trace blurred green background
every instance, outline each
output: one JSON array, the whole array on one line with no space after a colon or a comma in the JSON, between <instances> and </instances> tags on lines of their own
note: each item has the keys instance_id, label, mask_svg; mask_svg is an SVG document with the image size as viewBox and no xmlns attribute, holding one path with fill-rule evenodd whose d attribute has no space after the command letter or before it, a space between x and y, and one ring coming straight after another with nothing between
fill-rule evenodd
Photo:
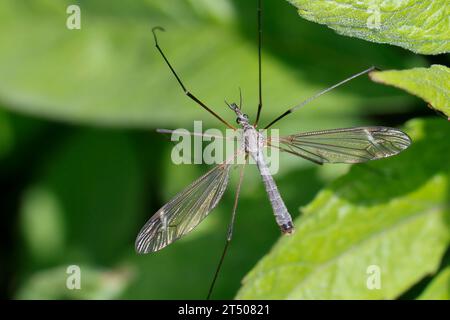
<instances>
[{"instance_id":1,"label":"blurred green background","mask_svg":"<svg viewBox=\"0 0 450 320\"><path fill-rule=\"evenodd\" d=\"M208 169L205 165L172 165L170 158L172 143L154 132L156 128L192 128L193 120L204 120L204 127L218 127L217 121L185 97L154 47L151 26L162 25L167 32L159 34L160 43L188 88L229 121L235 121L222 100L237 101L242 87L245 111L254 119L257 101L256 1L222 0L57 1L51 0L1 0L0 5L0 135L1 238L0 291L2 297L39 299L70 298L181 299L204 298L223 246L237 180L235 173L221 204L193 233L158 253L138 257L134 250L134 239L145 221L176 193ZM263 87L264 95L263 124L318 91L373 65L383 69L399 69L449 62L445 56L424 57L399 48L340 36L325 27L302 20L286 0L266 0L264 10ZM420 100L394 89L372 83L366 76L326 95L278 124L283 133L369 124L400 126L409 118L436 115ZM214 298L233 298L244 276L281 236L256 169L247 170L239 206L235 235L214 294ZM346 166L316 166L298 158L281 155L281 172L274 177L290 211L297 217L299 207L306 205L324 185L348 170ZM83 291L65 289L66 267L73 264L82 266ZM78 4L81 8L81 30L67 30L68 4Z\"/></svg>"}]
</instances>

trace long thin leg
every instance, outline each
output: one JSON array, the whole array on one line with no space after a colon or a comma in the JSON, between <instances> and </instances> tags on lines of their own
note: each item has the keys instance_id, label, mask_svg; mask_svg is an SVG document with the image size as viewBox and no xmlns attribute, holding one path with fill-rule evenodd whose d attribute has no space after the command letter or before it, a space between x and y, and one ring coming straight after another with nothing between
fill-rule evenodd
<instances>
[{"instance_id":1,"label":"long thin leg","mask_svg":"<svg viewBox=\"0 0 450 320\"><path fill-rule=\"evenodd\" d=\"M259 101L256 119L254 126L256 127L257 126L259 121L263 103L262 98L262 56L261 52L262 44L262 0L258 0L257 18L258 20L258 67L259 81L258 85L259 91Z\"/></svg>"},{"instance_id":2,"label":"long thin leg","mask_svg":"<svg viewBox=\"0 0 450 320\"><path fill-rule=\"evenodd\" d=\"M313 96L305 100L299 104L289 109L285 112L276 118L265 127L263 128L266 129L270 127L277 122L289 114L293 112L303 106L316 99L322 95L348 82L351 80L368 73L374 70L376 70L376 67L372 66L370 68L351 76L336 84L326 89L319 92Z\"/></svg>"},{"instance_id":3,"label":"long thin leg","mask_svg":"<svg viewBox=\"0 0 450 320\"><path fill-rule=\"evenodd\" d=\"M242 110L243 102L242 91L240 87L239 88L239 94L240 98L239 109Z\"/></svg>"},{"instance_id":4,"label":"long thin leg","mask_svg":"<svg viewBox=\"0 0 450 320\"><path fill-rule=\"evenodd\" d=\"M208 292L207 299L208 301L210 298L219 273L223 263L225 257L230 243L232 238L235 221L236 213L238 202L241 187L244 175L245 163L241 168L239 180L234 201L232 215L230 223L228 227L226 241L219 263L217 267L211 284Z\"/></svg>"},{"instance_id":5,"label":"long thin leg","mask_svg":"<svg viewBox=\"0 0 450 320\"><path fill-rule=\"evenodd\" d=\"M157 37L155 32L156 30L165 31L162 27L155 27L151 29L154 37L155 45L157 49L160 53L173 74L184 92L186 96L187 96L198 104L227 126L232 129L236 129L234 127L216 113L207 106L195 96L190 92L188 91L183 83L175 71L163 52L158 43Z\"/></svg>"}]
</instances>

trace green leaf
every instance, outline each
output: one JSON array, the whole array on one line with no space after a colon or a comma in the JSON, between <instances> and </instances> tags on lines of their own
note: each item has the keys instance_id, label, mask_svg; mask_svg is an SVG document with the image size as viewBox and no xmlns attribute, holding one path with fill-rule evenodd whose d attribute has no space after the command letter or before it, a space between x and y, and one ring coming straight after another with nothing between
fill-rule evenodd
<instances>
[{"instance_id":1,"label":"green leaf","mask_svg":"<svg viewBox=\"0 0 450 320\"><path fill-rule=\"evenodd\" d=\"M450 267L447 267L436 275L436 276L421 295L419 297L420 300L450 300Z\"/></svg>"},{"instance_id":2,"label":"green leaf","mask_svg":"<svg viewBox=\"0 0 450 320\"><path fill-rule=\"evenodd\" d=\"M303 210L303 214L296 222L296 231L291 237L283 237L244 279L243 285L237 295L239 299L391 299L398 296L426 275L437 270L442 256L449 243L450 149L448 142L450 128L445 122L416 120L408 123L407 130L413 140L411 147L396 157L353 166L348 174L340 178L319 193L313 201ZM371 265L380 270L380 289L368 290L367 281L373 280L367 272L372 272Z\"/></svg>"},{"instance_id":3,"label":"green leaf","mask_svg":"<svg viewBox=\"0 0 450 320\"><path fill-rule=\"evenodd\" d=\"M35 187L27 190L23 196L21 212L22 210L21 222L24 237L30 253L35 261L51 261L64 253L65 243L65 239L64 212L58 199L55 194L43 188Z\"/></svg>"},{"instance_id":4,"label":"green leaf","mask_svg":"<svg viewBox=\"0 0 450 320\"><path fill-rule=\"evenodd\" d=\"M407 70L400 70L378 71L371 72L370 77L374 81L388 85L391 85L402 89L423 99L434 109L440 111L450 118L450 69L445 66L439 65L433 65L429 68L415 68Z\"/></svg>"},{"instance_id":5,"label":"green leaf","mask_svg":"<svg viewBox=\"0 0 450 320\"><path fill-rule=\"evenodd\" d=\"M132 246L137 228L137 217L141 214L144 201L142 172L136 151L127 134L106 130L82 130L65 139L62 147L53 151L51 156L45 157L35 181L26 191L22 200L21 214L22 218L22 227L28 250L35 259L38 267L47 266L58 261L62 263L73 260L91 263L93 261L104 264L116 262L119 258L118 253ZM82 251L81 248L90 248Z\"/></svg>"},{"instance_id":6,"label":"green leaf","mask_svg":"<svg viewBox=\"0 0 450 320\"><path fill-rule=\"evenodd\" d=\"M394 1L372 0L351 1L345 0L287 0L297 7L300 15L307 20L326 25L343 35L360 38L369 41L381 43L386 43L399 46L417 53L426 54L438 54L448 52L450 48L450 34L448 26L448 17L450 13L450 7L447 0L414 0Z\"/></svg>"},{"instance_id":7,"label":"green leaf","mask_svg":"<svg viewBox=\"0 0 450 320\"><path fill-rule=\"evenodd\" d=\"M57 267L37 272L31 275L27 281L21 286L16 294L16 299L23 299L27 300L42 299L52 300L59 299L117 299L126 288L130 281L132 276L131 270L127 268L119 268L108 270L104 270L85 265L80 266L80 289L69 289L66 284L68 278L72 273L67 273L67 266Z\"/></svg>"},{"instance_id":8,"label":"green leaf","mask_svg":"<svg viewBox=\"0 0 450 320\"><path fill-rule=\"evenodd\" d=\"M77 123L126 127L181 126L194 119L206 120L208 124L221 125L217 121L185 96L154 46L150 27L160 25L166 29L166 33L159 33L159 42L187 87L213 109L226 118L235 120L222 100L238 100L238 87L242 87L245 107L251 112L257 107L257 48L255 38L255 4L224 0L185 1L171 0L152 1L136 0L131 4L117 0L93 0L81 2L81 30L67 30L66 25L66 8L72 1L31 0L27 1L3 0L0 5L0 96L5 108L42 117ZM352 74L367 68L370 64L407 67L423 62L421 58L405 58L390 48L375 50L367 44L362 45L351 41L336 41L320 32L320 26L303 26L286 3L266 3L264 45L264 78L265 106L262 119L265 123L300 101ZM324 115L321 125L332 127L339 115L342 126L355 122L349 114L359 114L362 106L378 106L372 110L379 112L387 98L400 109L405 108L408 97L367 85L367 79L359 79L351 85L323 97L302 112L303 128L312 127L317 116ZM348 50L358 52L358 57L348 57ZM291 118L293 122L298 129L298 119ZM328 48L336 43L334 50Z\"/></svg>"},{"instance_id":9,"label":"green leaf","mask_svg":"<svg viewBox=\"0 0 450 320\"><path fill-rule=\"evenodd\" d=\"M10 154L13 148L14 144L14 134L12 122L8 113L0 110L0 160Z\"/></svg>"}]
</instances>

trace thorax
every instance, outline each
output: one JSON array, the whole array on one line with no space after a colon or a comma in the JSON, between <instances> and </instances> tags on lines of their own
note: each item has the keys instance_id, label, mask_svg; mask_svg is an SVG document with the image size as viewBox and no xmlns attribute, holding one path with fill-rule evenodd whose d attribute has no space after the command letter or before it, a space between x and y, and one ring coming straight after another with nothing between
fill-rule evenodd
<instances>
[{"instance_id":1,"label":"thorax","mask_svg":"<svg viewBox=\"0 0 450 320\"><path fill-rule=\"evenodd\" d=\"M258 157L262 154L262 150L264 146L265 141L265 137L253 126L247 123L243 125L243 144L245 151L249 153L253 158Z\"/></svg>"}]
</instances>

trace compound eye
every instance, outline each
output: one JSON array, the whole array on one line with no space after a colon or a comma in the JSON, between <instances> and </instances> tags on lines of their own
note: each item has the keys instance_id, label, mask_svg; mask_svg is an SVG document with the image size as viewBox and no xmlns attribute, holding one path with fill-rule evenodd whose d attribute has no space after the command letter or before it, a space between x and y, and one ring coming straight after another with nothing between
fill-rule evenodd
<instances>
[{"instance_id":1,"label":"compound eye","mask_svg":"<svg viewBox=\"0 0 450 320\"><path fill-rule=\"evenodd\" d=\"M236 118L236 123L239 124L240 124L241 121L240 118Z\"/></svg>"},{"instance_id":2,"label":"compound eye","mask_svg":"<svg viewBox=\"0 0 450 320\"><path fill-rule=\"evenodd\" d=\"M248 119L248 115L247 114L243 114L243 117L247 119Z\"/></svg>"}]
</instances>

